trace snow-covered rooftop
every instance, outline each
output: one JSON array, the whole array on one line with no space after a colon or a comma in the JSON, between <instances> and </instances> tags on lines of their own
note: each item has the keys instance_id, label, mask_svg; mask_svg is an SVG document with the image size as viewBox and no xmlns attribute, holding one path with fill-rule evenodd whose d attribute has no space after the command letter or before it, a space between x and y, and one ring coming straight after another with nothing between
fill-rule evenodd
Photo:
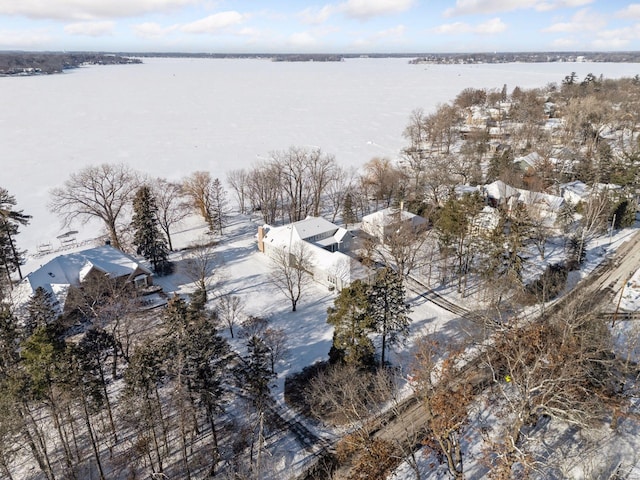
<instances>
[{"instance_id":1,"label":"snow-covered rooftop","mask_svg":"<svg viewBox=\"0 0 640 480\"><path fill-rule=\"evenodd\" d=\"M417 226L426 223L426 219L410 212L391 207L367 215L362 218L362 222L385 226L393 224L400 221L411 221L412 225Z\"/></svg>"},{"instance_id":2,"label":"snow-covered rooftop","mask_svg":"<svg viewBox=\"0 0 640 480\"><path fill-rule=\"evenodd\" d=\"M25 277L16 288L14 292L14 303L21 306L32 296L36 289L40 287L52 294L56 308L62 311L68 290L70 286L79 286L91 271L99 271L111 278L117 278L131 275L135 272L151 275L150 271L131 256L109 245L104 245L98 247L57 256Z\"/></svg>"}]
</instances>

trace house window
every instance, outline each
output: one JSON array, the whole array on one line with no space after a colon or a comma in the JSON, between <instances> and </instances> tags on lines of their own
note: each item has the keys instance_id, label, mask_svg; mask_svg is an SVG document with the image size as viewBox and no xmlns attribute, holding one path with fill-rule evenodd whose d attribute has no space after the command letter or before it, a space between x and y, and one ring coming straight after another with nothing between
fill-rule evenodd
<instances>
[{"instance_id":1,"label":"house window","mask_svg":"<svg viewBox=\"0 0 640 480\"><path fill-rule=\"evenodd\" d=\"M331 284L335 285L336 281L336 277L331 275L328 275L327 277L327 281Z\"/></svg>"},{"instance_id":2,"label":"house window","mask_svg":"<svg viewBox=\"0 0 640 480\"><path fill-rule=\"evenodd\" d=\"M136 288L140 288L145 287L148 285L147 280L147 276L145 275L139 275L134 278L134 284Z\"/></svg>"}]
</instances>

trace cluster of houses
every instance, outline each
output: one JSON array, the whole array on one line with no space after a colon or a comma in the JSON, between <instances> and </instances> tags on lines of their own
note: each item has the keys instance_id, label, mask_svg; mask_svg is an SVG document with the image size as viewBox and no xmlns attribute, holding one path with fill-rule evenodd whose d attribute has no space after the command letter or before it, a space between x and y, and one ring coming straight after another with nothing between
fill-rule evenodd
<instances>
[{"instance_id":1,"label":"cluster of houses","mask_svg":"<svg viewBox=\"0 0 640 480\"><path fill-rule=\"evenodd\" d=\"M257 235L258 250L270 257L281 258L280 252L289 252L290 256L301 250L294 248L302 241L305 246L304 251L313 266L311 272L315 281L332 289L341 289L357 279L366 279L370 273L356 258L355 252L360 245L359 240L353 233L320 217L310 217L284 226L260 226ZM515 188L499 180L486 185L475 187L465 187L457 190L458 194L477 192L484 198L486 205L478 215L471 220L471 228L476 232L494 230L499 224L500 218L499 207L509 214L516 205L524 205L528 210L550 226L554 224L558 213L564 204L568 202L575 204L586 199L592 190L584 183L577 181L561 185L561 195L554 195ZM426 225L427 220L400 208L388 208L362 217L360 232L384 245L391 234L403 225L415 230Z\"/></svg>"},{"instance_id":2,"label":"cluster of houses","mask_svg":"<svg viewBox=\"0 0 640 480\"><path fill-rule=\"evenodd\" d=\"M311 265L314 280L330 289L340 290L357 279L367 279L371 273L357 258L356 253L360 245L358 237L354 233L321 217L310 217L287 225L275 226L266 225L259 227L257 234L257 246L259 251L270 257L279 257L282 252L294 255L299 249L293 248L302 242ZM152 272L140 260L108 245L102 246L57 256L24 278L15 289L12 295L18 311L24 307L37 289L41 288L50 294L55 310L61 314L66 312L66 302L71 290L80 288L90 279L97 276L106 277L113 281L130 283L142 291L152 285ZM577 203L586 199L592 190L584 183L577 181L562 185L558 196L515 188L499 180L483 186L458 188L457 195L477 191L485 200L486 206L470 223L475 232L495 229L500 219L497 206L508 212L517 204L521 204L552 224L565 202ZM402 206L378 211L363 217L360 226L360 232L383 245L392 233L402 226L414 229L425 227L427 220L404 210Z\"/></svg>"}]
</instances>

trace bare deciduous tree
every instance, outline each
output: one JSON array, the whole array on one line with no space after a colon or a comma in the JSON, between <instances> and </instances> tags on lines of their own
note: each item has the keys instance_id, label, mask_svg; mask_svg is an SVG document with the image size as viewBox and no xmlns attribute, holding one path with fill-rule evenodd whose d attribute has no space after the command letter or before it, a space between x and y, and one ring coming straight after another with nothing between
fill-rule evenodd
<instances>
[{"instance_id":1,"label":"bare deciduous tree","mask_svg":"<svg viewBox=\"0 0 640 480\"><path fill-rule=\"evenodd\" d=\"M463 476L463 449L460 442L464 428L469 422L467 410L473 398L472 386L464 378L460 379L457 363L461 355L460 351L453 349L447 352L432 337L424 337L418 342L412 373L415 388L425 412L428 429L428 437L423 441L428 447L443 455L446 461L449 472L453 478L461 480Z\"/></svg>"},{"instance_id":2,"label":"bare deciduous tree","mask_svg":"<svg viewBox=\"0 0 640 480\"><path fill-rule=\"evenodd\" d=\"M253 210L258 210L262 215L263 221L268 224L275 223L281 209L280 173L278 165L265 162L253 168L249 174L248 185L249 195Z\"/></svg>"},{"instance_id":3,"label":"bare deciduous tree","mask_svg":"<svg viewBox=\"0 0 640 480\"><path fill-rule=\"evenodd\" d=\"M234 328L244 308L244 305L241 298L235 295L228 293L224 293L218 300L217 307L218 317L228 326L231 338L234 338Z\"/></svg>"},{"instance_id":4,"label":"bare deciduous tree","mask_svg":"<svg viewBox=\"0 0 640 480\"><path fill-rule=\"evenodd\" d=\"M268 355L272 373L275 373L275 367L276 363L286 358L287 350L287 336L285 330L281 328L275 328L267 327L262 334L262 338L269 351Z\"/></svg>"},{"instance_id":5,"label":"bare deciduous tree","mask_svg":"<svg viewBox=\"0 0 640 480\"><path fill-rule=\"evenodd\" d=\"M433 230L424 225L413 227L410 222L401 222L385 239L384 245L378 245L377 249L385 264L391 266L397 272L401 279L403 279L426 264L427 260L427 252L424 247L426 242L430 240Z\"/></svg>"},{"instance_id":6,"label":"bare deciduous tree","mask_svg":"<svg viewBox=\"0 0 640 480\"><path fill-rule=\"evenodd\" d=\"M290 249L275 250L272 257L272 263L271 280L275 286L287 296L291 302L292 307L292 311L296 311L297 305L302 295L309 285L312 280L312 273L311 252L304 242L297 242L292 245Z\"/></svg>"},{"instance_id":7,"label":"bare deciduous tree","mask_svg":"<svg viewBox=\"0 0 640 480\"><path fill-rule=\"evenodd\" d=\"M98 218L103 221L114 247L118 248L122 247L118 233L119 221L122 213L131 202L132 196L139 184L138 175L124 164L103 164L98 166L91 166L72 174L62 187L57 187L51 190L51 200L49 207L51 211L61 216L67 226L76 219Z\"/></svg>"},{"instance_id":8,"label":"bare deciduous tree","mask_svg":"<svg viewBox=\"0 0 640 480\"><path fill-rule=\"evenodd\" d=\"M320 215L322 197L331 179L336 173L336 164L333 156L322 153L320 149L309 149L298 147L291 147L285 151L271 153L271 163L278 166L279 178L279 185L284 201L284 205L289 221L293 222L304 219L308 215Z\"/></svg>"},{"instance_id":9,"label":"bare deciduous tree","mask_svg":"<svg viewBox=\"0 0 640 480\"><path fill-rule=\"evenodd\" d=\"M249 182L250 174L244 169L235 169L237 170L232 170L227 173L227 182L231 187L235 194L239 210L241 214L247 213L247 202L249 195Z\"/></svg>"},{"instance_id":10,"label":"bare deciduous tree","mask_svg":"<svg viewBox=\"0 0 640 480\"><path fill-rule=\"evenodd\" d=\"M167 239L169 249L173 251L173 246L171 236L171 228L188 216L189 211L183 200L183 193L181 185L166 180L162 178L157 178L152 181L150 185L156 202L158 223L165 235Z\"/></svg>"},{"instance_id":11,"label":"bare deciduous tree","mask_svg":"<svg viewBox=\"0 0 640 480\"><path fill-rule=\"evenodd\" d=\"M208 172L202 171L196 171L186 178L183 182L182 188L185 195L190 198L193 206L200 214L207 224L211 233L217 232L221 235L224 224L224 220L226 213L226 192L218 178L212 178Z\"/></svg>"},{"instance_id":12,"label":"bare deciduous tree","mask_svg":"<svg viewBox=\"0 0 640 480\"><path fill-rule=\"evenodd\" d=\"M181 263L180 270L190 281L194 283L195 291L203 297L199 301L206 302L210 290L214 289L220 280L214 272L214 267L216 264L216 257L212 246L203 245L193 248L186 252Z\"/></svg>"},{"instance_id":13,"label":"bare deciduous tree","mask_svg":"<svg viewBox=\"0 0 640 480\"><path fill-rule=\"evenodd\" d=\"M367 162L364 167L363 183L371 186L373 196L376 201L376 205L380 200L385 207L389 207L394 198L398 198L403 197L403 191L405 180L404 173L398 168L387 158L378 158L376 157Z\"/></svg>"},{"instance_id":14,"label":"bare deciduous tree","mask_svg":"<svg viewBox=\"0 0 640 480\"><path fill-rule=\"evenodd\" d=\"M492 344L485 354L485 360L492 374L494 387L505 417L500 434L491 449L492 462L495 466L494 476L501 479L500 474L510 472L516 462L524 471L537 467L527 432L544 417L560 420L576 427L588 429L605 419L616 400L615 396L611 337L604 319L597 317L598 299L576 298L561 310L540 321L529 322L515 318L495 332Z\"/></svg>"},{"instance_id":15,"label":"bare deciduous tree","mask_svg":"<svg viewBox=\"0 0 640 480\"><path fill-rule=\"evenodd\" d=\"M611 207L611 199L608 191L604 189L598 191L594 189L589 196L586 201L581 204L582 208L582 214L580 221L583 238L585 242L592 240L597 235L606 230L607 224L607 216Z\"/></svg>"},{"instance_id":16,"label":"bare deciduous tree","mask_svg":"<svg viewBox=\"0 0 640 480\"><path fill-rule=\"evenodd\" d=\"M338 166L336 168L335 175L333 175L326 187L325 197L331 218L331 222L335 222L337 216L343 209L346 197L351 191L356 183L356 171L354 168L346 169ZM353 195L352 197L352 204L353 202Z\"/></svg>"}]
</instances>

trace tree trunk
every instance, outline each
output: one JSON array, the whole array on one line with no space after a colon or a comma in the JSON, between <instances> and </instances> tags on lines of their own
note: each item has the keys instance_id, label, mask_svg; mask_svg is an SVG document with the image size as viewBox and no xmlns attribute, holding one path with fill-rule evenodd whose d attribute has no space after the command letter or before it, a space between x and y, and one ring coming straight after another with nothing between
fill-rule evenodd
<instances>
[{"instance_id":1,"label":"tree trunk","mask_svg":"<svg viewBox=\"0 0 640 480\"><path fill-rule=\"evenodd\" d=\"M0 454L0 465L2 469L3 474L7 480L14 480L14 479L9 469L9 466L3 453L1 451Z\"/></svg>"},{"instance_id":2,"label":"tree trunk","mask_svg":"<svg viewBox=\"0 0 640 480\"><path fill-rule=\"evenodd\" d=\"M107 227L110 239L114 248L121 250L121 247L117 232L116 226L114 221L111 221L107 222Z\"/></svg>"},{"instance_id":3,"label":"tree trunk","mask_svg":"<svg viewBox=\"0 0 640 480\"><path fill-rule=\"evenodd\" d=\"M8 227L7 226L6 231L7 237L9 241L9 243L11 247L13 258L13 262L15 266L19 276L19 279L22 280L23 276L20 268L20 264L18 254L16 250L15 244L11 236L11 234Z\"/></svg>"},{"instance_id":4,"label":"tree trunk","mask_svg":"<svg viewBox=\"0 0 640 480\"><path fill-rule=\"evenodd\" d=\"M80 452L75 428L74 423L75 425L75 419L69 404L67 404L67 423L69 424L71 431L75 454L76 461L79 461L80 457Z\"/></svg>"},{"instance_id":5,"label":"tree trunk","mask_svg":"<svg viewBox=\"0 0 640 480\"><path fill-rule=\"evenodd\" d=\"M64 453L64 457L68 472L74 480L76 477L73 468L73 462L71 456L71 451L64 431L63 430L58 413L58 412L53 403L49 404L49 409L51 413L58 436L63 447ZM52 392L49 393L52 395Z\"/></svg>"},{"instance_id":6,"label":"tree trunk","mask_svg":"<svg viewBox=\"0 0 640 480\"><path fill-rule=\"evenodd\" d=\"M100 365L99 368L100 379L101 383L109 420L110 425L113 435L114 440L114 444L118 443L117 433L113 417L111 403L109 399L105 377L102 365ZM114 362L115 365L115 359Z\"/></svg>"},{"instance_id":7,"label":"tree trunk","mask_svg":"<svg viewBox=\"0 0 640 480\"><path fill-rule=\"evenodd\" d=\"M184 472L186 473L186 479L191 480L191 476L189 466L186 439L186 433L184 413L184 409L181 408L180 416L181 450L183 461Z\"/></svg>"},{"instance_id":8,"label":"tree trunk","mask_svg":"<svg viewBox=\"0 0 640 480\"><path fill-rule=\"evenodd\" d=\"M84 392L80 393L84 416L85 423L91 444L100 477L100 480L106 480L104 474L101 462L98 448L91 424L90 416L86 399Z\"/></svg>"},{"instance_id":9,"label":"tree trunk","mask_svg":"<svg viewBox=\"0 0 640 480\"><path fill-rule=\"evenodd\" d=\"M24 431L30 448L40 468L45 474L48 480L55 480L55 478L47 451L45 440L39 430L38 425L33 416L31 411L26 403L19 409L19 413L24 422ZM26 421L25 411L34 429L35 435L35 439Z\"/></svg>"}]
</instances>

